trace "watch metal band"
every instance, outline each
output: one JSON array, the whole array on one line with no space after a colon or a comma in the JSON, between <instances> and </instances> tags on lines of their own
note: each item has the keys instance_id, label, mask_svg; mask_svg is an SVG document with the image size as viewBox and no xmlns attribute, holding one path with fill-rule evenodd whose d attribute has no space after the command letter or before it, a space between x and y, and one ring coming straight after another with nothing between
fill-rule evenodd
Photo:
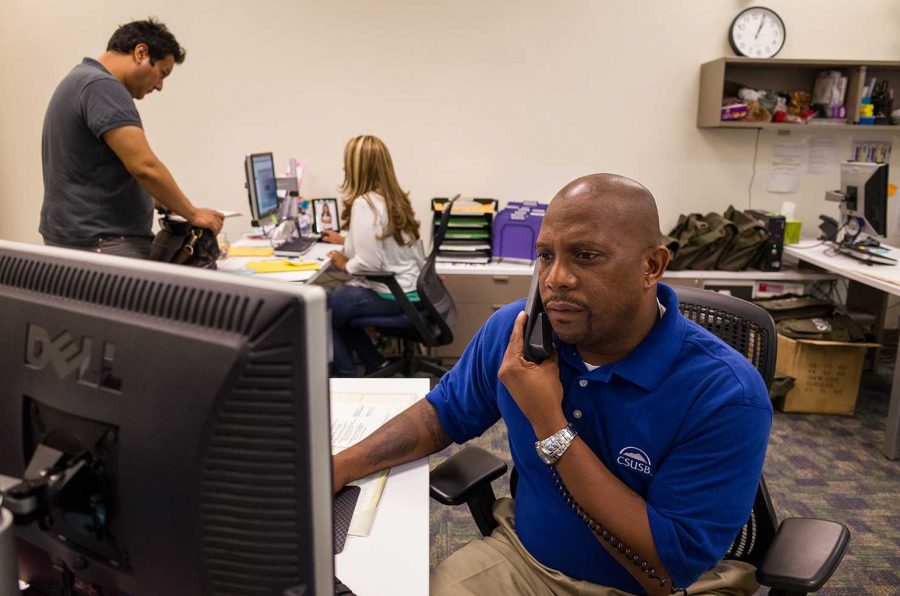
<instances>
[{"instance_id":1,"label":"watch metal band","mask_svg":"<svg viewBox=\"0 0 900 596\"><path fill-rule=\"evenodd\" d=\"M535 448L538 455L543 462L549 465L554 465L563 455L577 435L577 432L571 424L543 440L540 440L535 443Z\"/></svg>"}]
</instances>

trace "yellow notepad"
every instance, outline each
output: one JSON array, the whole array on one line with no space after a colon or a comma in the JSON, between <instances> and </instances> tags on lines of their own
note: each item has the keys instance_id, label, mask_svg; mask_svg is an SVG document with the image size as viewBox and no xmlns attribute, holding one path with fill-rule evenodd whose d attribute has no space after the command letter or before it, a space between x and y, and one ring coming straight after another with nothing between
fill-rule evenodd
<instances>
[{"instance_id":1,"label":"yellow notepad","mask_svg":"<svg viewBox=\"0 0 900 596\"><path fill-rule=\"evenodd\" d=\"M282 260L272 260L270 261L251 261L247 263L246 267L258 273L296 272L299 271L313 271L321 269L321 264L316 262L310 262Z\"/></svg>"},{"instance_id":2,"label":"yellow notepad","mask_svg":"<svg viewBox=\"0 0 900 596\"><path fill-rule=\"evenodd\" d=\"M228 250L228 257L268 257L274 255L274 249L270 247L240 246L231 246Z\"/></svg>"}]
</instances>

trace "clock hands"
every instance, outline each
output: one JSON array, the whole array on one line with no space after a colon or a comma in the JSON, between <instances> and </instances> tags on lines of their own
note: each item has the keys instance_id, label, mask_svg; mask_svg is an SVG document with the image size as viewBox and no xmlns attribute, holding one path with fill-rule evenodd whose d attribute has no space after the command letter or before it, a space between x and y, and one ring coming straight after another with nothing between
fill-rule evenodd
<instances>
[{"instance_id":1,"label":"clock hands","mask_svg":"<svg viewBox=\"0 0 900 596\"><path fill-rule=\"evenodd\" d=\"M765 23L766 17L766 15L763 15L761 19L760 25L753 39L757 39Z\"/></svg>"}]
</instances>

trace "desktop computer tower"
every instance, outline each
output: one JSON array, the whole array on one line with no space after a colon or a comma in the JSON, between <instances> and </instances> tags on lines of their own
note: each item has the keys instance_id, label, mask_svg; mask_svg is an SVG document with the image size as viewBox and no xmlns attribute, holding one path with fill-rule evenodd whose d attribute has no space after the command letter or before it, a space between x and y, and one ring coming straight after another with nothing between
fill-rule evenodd
<instances>
[{"instance_id":1,"label":"desktop computer tower","mask_svg":"<svg viewBox=\"0 0 900 596\"><path fill-rule=\"evenodd\" d=\"M785 222L785 216L771 212L762 210L747 210L746 213L757 219L760 223L769 233L769 240L754 267L762 271L779 271L781 267L782 255L784 242Z\"/></svg>"}]
</instances>

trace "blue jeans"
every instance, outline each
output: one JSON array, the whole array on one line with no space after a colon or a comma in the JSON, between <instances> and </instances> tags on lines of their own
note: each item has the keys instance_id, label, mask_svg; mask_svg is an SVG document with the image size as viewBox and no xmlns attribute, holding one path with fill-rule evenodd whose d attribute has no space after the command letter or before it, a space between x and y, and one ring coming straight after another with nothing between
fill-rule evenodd
<instances>
[{"instance_id":1,"label":"blue jeans","mask_svg":"<svg viewBox=\"0 0 900 596\"><path fill-rule=\"evenodd\" d=\"M386 316L402 314L401 306L394 300L382 298L371 289L357 286L344 286L329 292L327 300L332 320L334 358L330 374L335 377L354 377L359 376L353 363L352 352L356 353L368 372L374 371L385 359L362 328L350 328L349 323L352 319L370 316Z\"/></svg>"}]
</instances>

